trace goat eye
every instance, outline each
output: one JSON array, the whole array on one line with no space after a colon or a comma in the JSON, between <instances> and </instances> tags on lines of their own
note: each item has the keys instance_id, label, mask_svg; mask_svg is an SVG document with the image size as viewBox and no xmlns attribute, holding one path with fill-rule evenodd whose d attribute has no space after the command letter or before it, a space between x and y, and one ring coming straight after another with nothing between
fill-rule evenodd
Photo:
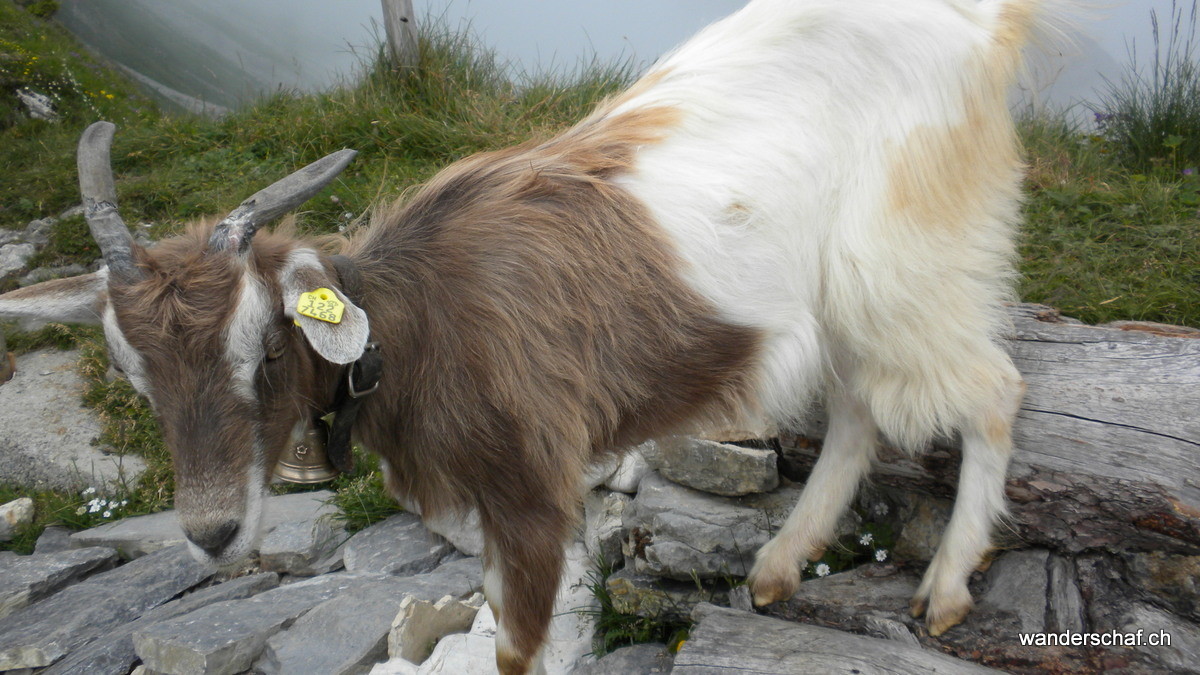
<instances>
[{"instance_id":1,"label":"goat eye","mask_svg":"<svg viewBox=\"0 0 1200 675\"><path fill-rule=\"evenodd\" d=\"M283 335L279 333L274 333L268 337L264 345L265 351L265 356L266 360L270 361L278 359L284 354L286 346Z\"/></svg>"}]
</instances>

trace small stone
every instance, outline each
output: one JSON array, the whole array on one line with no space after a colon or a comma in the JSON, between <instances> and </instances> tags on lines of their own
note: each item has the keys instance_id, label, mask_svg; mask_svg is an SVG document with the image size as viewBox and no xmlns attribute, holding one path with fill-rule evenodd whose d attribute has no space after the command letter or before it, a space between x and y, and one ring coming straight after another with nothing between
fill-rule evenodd
<instances>
[{"instance_id":1,"label":"small stone","mask_svg":"<svg viewBox=\"0 0 1200 675\"><path fill-rule=\"evenodd\" d=\"M604 481L603 485L612 491L631 494L636 493L641 480L654 469L646 459L646 452L653 452L654 442L650 441L632 449L622 456L612 474Z\"/></svg>"},{"instance_id":2,"label":"small stone","mask_svg":"<svg viewBox=\"0 0 1200 675\"><path fill-rule=\"evenodd\" d=\"M623 525L630 535L626 543L627 555L634 560L635 571L681 580L745 577L753 566L755 553L771 538L774 528L782 524L799 497L801 486L789 485L771 493L735 498L717 496L681 486L652 473L643 478L636 499L624 510Z\"/></svg>"},{"instance_id":3,"label":"small stone","mask_svg":"<svg viewBox=\"0 0 1200 675\"><path fill-rule=\"evenodd\" d=\"M76 264L52 267L40 267L33 270L19 279L18 284L22 287L30 286L45 281L52 279L65 278L81 275L87 272L86 267Z\"/></svg>"},{"instance_id":4,"label":"small stone","mask_svg":"<svg viewBox=\"0 0 1200 675\"><path fill-rule=\"evenodd\" d=\"M17 243L0 246L0 277L7 275L20 270L24 268L28 259L36 253L36 248L33 244L25 243L18 244Z\"/></svg>"},{"instance_id":5,"label":"small stone","mask_svg":"<svg viewBox=\"0 0 1200 675\"><path fill-rule=\"evenodd\" d=\"M25 105L33 119L54 122L59 121L59 114L54 110L52 99L46 95L27 88L16 89L16 94L19 100Z\"/></svg>"},{"instance_id":6,"label":"small stone","mask_svg":"<svg viewBox=\"0 0 1200 675\"><path fill-rule=\"evenodd\" d=\"M952 502L916 493L912 493L901 517L903 523L893 551L894 555L902 559L927 561L933 558L949 520L952 509Z\"/></svg>"},{"instance_id":7,"label":"small stone","mask_svg":"<svg viewBox=\"0 0 1200 675\"><path fill-rule=\"evenodd\" d=\"M717 583L710 582L699 587L693 582L684 582L637 573L626 568L612 573L606 581L606 589L611 599L613 607L618 613L634 615L665 621L686 621L693 608L702 603L730 604L729 593Z\"/></svg>"},{"instance_id":8,"label":"small stone","mask_svg":"<svg viewBox=\"0 0 1200 675\"><path fill-rule=\"evenodd\" d=\"M259 564L263 570L300 576L313 576L323 572L318 564L338 549L339 542L344 536L344 530L340 527L334 528L330 518L318 517L312 520L301 520L281 524L265 536L260 546Z\"/></svg>"},{"instance_id":9,"label":"small stone","mask_svg":"<svg viewBox=\"0 0 1200 675\"><path fill-rule=\"evenodd\" d=\"M771 491L779 485L776 453L772 450L744 448L739 446L694 438L679 438L657 443L657 453L648 459L664 477L679 484L709 493L732 497Z\"/></svg>"},{"instance_id":10,"label":"small stone","mask_svg":"<svg viewBox=\"0 0 1200 675\"><path fill-rule=\"evenodd\" d=\"M40 248L48 244L50 240L50 235L59 220L55 218L45 218L31 221L27 226L24 232L24 237L25 241Z\"/></svg>"},{"instance_id":11,"label":"small stone","mask_svg":"<svg viewBox=\"0 0 1200 675\"><path fill-rule=\"evenodd\" d=\"M43 667L50 665L91 640L137 618L150 609L162 604L211 576L212 571L196 562L185 547L179 546L150 555L68 587L48 598L0 619L0 670Z\"/></svg>"},{"instance_id":12,"label":"small stone","mask_svg":"<svg viewBox=\"0 0 1200 675\"><path fill-rule=\"evenodd\" d=\"M117 561L116 551L106 548L88 548L28 556L19 556L0 562L0 618L7 616L62 589L90 575L113 567Z\"/></svg>"},{"instance_id":13,"label":"small stone","mask_svg":"<svg viewBox=\"0 0 1200 675\"><path fill-rule=\"evenodd\" d=\"M445 538L460 552L469 556L481 556L484 548L483 535L478 512L472 508L463 518L449 512L439 517L424 519L425 526L432 532Z\"/></svg>"},{"instance_id":14,"label":"small stone","mask_svg":"<svg viewBox=\"0 0 1200 675\"><path fill-rule=\"evenodd\" d=\"M34 517L34 505L32 499L25 497L0 505L0 542L11 540L18 528L31 524Z\"/></svg>"},{"instance_id":15,"label":"small stone","mask_svg":"<svg viewBox=\"0 0 1200 675\"><path fill-rule=\"evenodd\" d=\"M571 675L658 675L672 672L673 656L664 644L641 644L624 647L611 652L595 662L583 665L573 671Z\"/></svg>"},{"instance_id":16,"label":"small stone","mask_svg":"<svg viewBox=\"0 0 1200 675\"><path fill-rule=\"evenodd\" d=\"M1052 555L1047 569L1049 587L1047 600L1046 631L1061 633L1065 632L1082 633L1085 629L1084 616L1085 606L1079 586L1075 566L1071 561L1056 555Z\"/></svg>"},{"instance_id":17,"label":"small stone","mask_svg":"<svg viewBox=\"0 0 1200 675\"><path fill-rule=\"evenodd\" d=\"M440 640L429 657L416 672L422 675L458 675L468 673L475 675L490 675L497 672L495 658L495 642L496 624L491 607L486 604L477 612L473 625L467 634L452 634Z\"/></svg>"},{"instance_id":18,"label":"small stone","mask_svg":"<svg viewBox=\"0 0 1200 675\"><path fill-rule=\"evenodd\" d=\"M347 571L357 573L381 573L399 575L410 575L423 573L433 570L453 549L446 539L429 531L418 515L410 513L399 513L356 534L346 543L343 559Z\"/></svg>"},{"instance_id":19,"label":"small stone","mask_svg":"<svg viewBox=\"0 0 1200 675\"><path fill-rule=\"evenodd\" d=\"M594 559L599 559L611 564L621 560L622 554L621 547L626 535L622 521L623 512L632 501L631 497L622 493L598 489L588 493L584 500L584 541L589 555Z\"/></svg>"},{"instance_id":20,"label":"small stone","mask_svg":"<svg viewBox=\"0 0 1200 675\"><path fill-rule=\"evenodd\" d=\"M409 596L403 600L392 624L388 639L388 655L394 658L398 657L414 664L420 664L428 658L436 642L450 634L468 631L484 602L483 594L477 594L465 600L446 595L435 603Z\"/></svg>"},{"instance_id":21,"label":"small stone","mask_svg":"<svg viewBox=\"0 0 1200 675\"><path fill-rule=\"evenodd\" d=\"M51 526L45 529L36 542L34 552L36 554L44 554L60 552L69 550L73 548L70 541L70 530L63 527Z\"/></svg>"}]
</instances>

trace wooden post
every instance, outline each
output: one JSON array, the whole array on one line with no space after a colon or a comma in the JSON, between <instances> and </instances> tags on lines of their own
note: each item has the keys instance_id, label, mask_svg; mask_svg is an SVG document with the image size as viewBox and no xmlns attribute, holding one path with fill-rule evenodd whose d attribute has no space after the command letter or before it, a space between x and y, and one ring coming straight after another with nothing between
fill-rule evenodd
<instances>
[{"instance_id":1,"label":"wooden post","mask_svg":"<svg viewBox=\"0 0 1200 675\"><path fill-rule=\"evenodd\" d=\"M412 2L411 0L382 0L384 23L390 55L395 66L403 71L416 68L419 64L418 37Z\"/></svg>"}]
</instances>

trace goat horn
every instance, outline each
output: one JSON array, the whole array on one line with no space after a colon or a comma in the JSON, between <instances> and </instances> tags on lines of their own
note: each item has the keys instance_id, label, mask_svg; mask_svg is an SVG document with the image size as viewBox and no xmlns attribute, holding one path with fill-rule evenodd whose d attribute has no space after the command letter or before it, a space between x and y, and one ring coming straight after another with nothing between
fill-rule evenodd
<instances>
[{"instance_id":1,"label":"goat horn","mask_svg":"<svg viewBox=\"0 0 1200 675\"><path fill-rule=\"evenodd\" d=\"M261 226L274 220L308 200L331 182L349 163L358 154L353 149L343 149L316 161L256 193L244 201L217 225L209 241L210 250L219 251L231 248L240 254L247 250L254 235Z\"/></svg>"},{"instance_id":2,"label":"goat horn","mask_svg":"<svg viewBox=\"0 0 1200 675\"><path fill-rule=\"evenodd\" d=\"M84 212L92 237L99 246L109 269L109 278L124 281L133 281L141 276L133 260L133 240L117 209L117 200L110 160L110 150L115 127L112 123L100 121L93 124L85 130L79 142L77 162L81 195L83 199Z\"/></svg>"}]
</instances>

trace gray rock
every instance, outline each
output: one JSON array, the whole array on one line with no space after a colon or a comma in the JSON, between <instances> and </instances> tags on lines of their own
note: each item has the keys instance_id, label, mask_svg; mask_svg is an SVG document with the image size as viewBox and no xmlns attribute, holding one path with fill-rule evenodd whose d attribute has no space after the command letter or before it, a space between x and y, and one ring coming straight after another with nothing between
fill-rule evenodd
<instances>
[{"instance_id":1,"label":"gray rock","mask_svg":"<svg viewBox=\"0 0 1200 675\"><path fill-rule=\"evenodd\" d=\"M63 527L51 526L45 529L36 542L34 552L36 554L54 553L71 549L70 530Z\"/></svg>"},{"instance_id":2,"label":"gray rock","mask_svg":"<svg viewBox=\"0 0 1200 675\"><path fill-rule=\"evenodd\" d=\"M920 643L909 627L899 621L874 615L866 615L863 620L867 632L872 636L900 642L920 649Z\"/></svg>"},{"instance_id":3,"label":"gray rock","mask_svg":"<svg viewBox=\"0 0 1200 675\"><path fill-rule=\"evenodd\" d=\"M621 560L622 552L622 543L626 535L623 525L622 518L625 508L632 502L632 498L622 493L598 489L590 492L584 498L584 541L589 555L594 559L600 559L610 564Z\"/></svg>"},{"instance_id":4,"label":"gray rock","mask_svg":"<svg viewBox=\"0 0 1200 675\"><path fill-rule=\"evenodd\" d=\"M81 275L87 272L87 268L78 264L52 267L40 267L33 270L21 277L18 281L19 285L23 287L32 285L52 279L71 277Z\"/></svg>"},{"instance_id":5,"label":"gray rock","mask_svg":"<svg viewBox=\"0 0 1200 675\"><path fill-rule=\"evenodd\" d=\"M771 491L779 485L779 474L777 468L777 456L774 451L745 448L735 445L693 438L675 438L655 444L657 451L646 459L666 478L677 483L706 492L730 497Z\"/></svg>"},{"instance_id":6,"label":"gray rock","mask_svg":"<svg viewBox=\"0 0 1200 675\"><path fill-rule=\"evenodd\" d=\"M644 478L634 501L624 512L623 526L630 532L625 553L634 560L636 571L682 580L745 576L752 567L756 551L768 541L774 529L782 523L799 497L800 486L789 485L770 493L737 498L719 497L680 486L653 473Z\"/></svg>"},{"instance_id":7,"label":"gray rock","mask_svg":"<svg viewBox=\"0 0 1200 675\"><path fill-rule=\"evenodd\" d=\"M24 104L32 118L49 122L56 122L60 119L58 113L54 110L53 101L49 96L26 88L20 88L15 92L19 100Z\"/></svg>"},{"instance_id":8,"label":"gray rock","mask_svg":"<svg viewBox=\"0 0 1200 675\"><path fill-rule=\"evenodd\" d=\"M149 515L125 519L73 534L71 538L74 546L108 546L117 549L124 558L132 559L185 541L176 513L172 510ZM263 530L267 535L285 522L311 522L336 511L336 507L325 503L333 494L328 490L268 497L264 503Z\"/></svg>"},{"instance_id":9,"label":"gray rock","mask_svg":"<svg viewBox=\"0 0 1200 675\"><path fill-rule=\"evenodd\" d=\"M305 520L283 523L266 535L259 547L260 553L259 560L262 570L301 576L311 576L328 571L329 559L345 536L344 528L334 526L331 518L319 517L314 520Z\"/></svg>"},{"instance_id":10,"label":"gray rock","mask_svg":"<svg viewBox=\"0 0 1200 675\"><path fill-rule=\"evenodd\" d=\"M653 470L646 458L645 453L653 450L655 444L651 441L634 448L622 456L611 475L603 482L604 486L611 490L629 494L635 493L642 479Z\"/></svg>"},{"instance_id":11,"label":"gray rock","mask_svg":"<svg viewBox=\"0 0 1200 675\"><path fill-rule=\"evenodd\" d=\"M41 350L18 356L15 376L0 388L0 427L4 432L0 437L0 482L36 488L51 487L64 490L77 490L89 486L101 487L122 481L133 482L145 468L140 457L108 454L93 445L93 441L101 432L97 414L81 405L84 384L75 369L80 354L76 351Z\"/></svg>"},{"instance_id":12,"label":"gray rock","mask_svg":"<svg viewBox=\"0 0 1200 675\"><path fill-rule=\"evenodd\" d=\"M50 234L59 221L54 217L30 221L25 229L24 234L25 241L40 248L48 244L50 239Z\"/></svg>"},{"instance_id":13,"label":"gray rock","mask_svg":"<svg viewBox=\"0 0 1200 675\"><path fill-rule=\"evenodd\" d=\"M449 563L428 574L405 578L382 575L329 574L280 587L248 599L218 603L134 633L134 643L138 655L151 670L167 673L234 673L244 671L254 663L272 636L293 624L298 617L331 598L353 591L381 596L402 597L403 592L437 600L445 594L467 596L482 587L482 568L477 560L463 560ZM330 631L327 623L318 637L308 631L306 639L333 651L337 646L319 636ZM395 607L383 623L382 635L386 636ZM310 629L323 628L314 624Z\"/></svg>"},{"instance_id":14,"label":"gray rock","mask_svg":"<svg viewBox=\"0 0 1200 675\"><path fill-rule=\"evenodd\" d=\"M641 574L626 568L612 573L606 581L606 587L614 608L619 613L636 615L654 619L677 621L687 620L694 608L701 603L711 603L720 605L729 604L729 593L720 582L697 583L679 581Z\"/></svg>"},{"instance_id":15,"label":"gray rock","mask_svg":"<svg viewBox=\"0 0 1200 675\"><path fill-rule=\"evenodd\" d=\"M914 492L908 494L902 512L898 514L902 524L893 551L894 555L902 559L927 561L933 558L949 520L953 504L949 501Z\"/></svg>"},{"instance_id":16,"label":"gray rock","mask_svg":"<svg viewBox=\"0 0 1200 675\"><path fill-rule=\"evenodd\" d=\"M590 589L589 581L593 578L592 563L582 542L574 542L566 547L564 567L555 600L553 616L542 658L543 665L549 674L569 673L577 662L592 651L592 643L600 607L599 602Z\"/></svg>"},{"instance_id":17,"label":"gray rock","mask_svg":"<svg viewBox=\"0 0 1200 675\"><path fill-rule=\"evenodd\" d=\"M278 575L271 573L263 573L234 579L196 591L151 610L136 620L101 636L82 648L74 651L65 658L44 671L41 675L125 675L137 660L132 636L136 632L156 623L189 613L211 604L224 601L250 597L278 585Z\"/></svg>"},{"instance_id":18,"label":"gray rock","mask_svg":"<svg viewBox=\"0 0 1200 675\"><path fill-rule=\"evenodd\" d=\"M997 557L987 571L987 590L980 599L980 606L988 606L1015 613L1019 619L1021 631L1027 633L1043 632L1045 627L1045 616L1047 605L1048 577L1047 567L1049 554L1046 550L1033 549L1006 552Z\"/></svg>"},{"instance_id":19,"label":"gray rock","mask_svg":"<svg viewBox=\"0 0 1200 675\"><path fill-rule=\"evenodd\" d=\"M34 505L32 499L25 497L0 505L0 542L10 541L18 528L31 524L34 517Z\"/></svg>"},{"instance_id":20,"label":"gray rock","mask_svg":"<svg viewBox=\"0 0 1200 675\"><path fill-rule=\"evenodd\" d=\"M93 639L140 616L148 610L162 604L211 576L211 571L197 563L185 547L176 547L150 555L61 590L51 597L0 619L0 670L48 666Z\"/></svg>"},{"instance_id":21,"label":"gray rock","mask_svg":"<svg viewBox=\"0 0 1200 675\"><path fill-rule=\"evenodd\" d=\"M16 272L24 268L28 259L32 257L36 252L36 248L33 244L25 243L16 243L0 246L0 277Z\"/></svg>"},{"instance_id":22,"label":"gray rock","mask_svg":"<svg viewBox=\"0 0 1200 675\"><path fill-rule=\"evenodd\" d=\"M469 556L481 556L483 551L483 535L478 512L473 509L464 516L460 517L448 512L436 518L425 518L424 522L427 528L432 532L446 538L458 551Z\"/></svg>"},{"instance_id":23,"label":"gray rock","mask_svg":"<svg viewBox=\"0 0 1200 675\"><path fill-rule=\"evenodd\" d=\"M382 573L398 575L419 574L433 570L454 549L446 539L429 531L419 516L411 513L401 513L392 516L353 535L346 544L343 557L346 570L353 573Z\"/></svg>"},{"instance_id":24,"label":"gray rock","mask_svg":"<svg viewBox=\"0 0 1200 675\"><path fill-rule=\"evenodd\" d=\"M74 217L84 216L84 208L82 204L77 204L77 205L70 207L62 212L57 216L59 220L63 220Z\"/></svg>"},{"instance_id":25,"label":"gray rock","mask_svg":"<svg viewBox=\"0 0 1200 675\"><path fill-rule=\"evenodd\" d=\"M606 655L594 663L585 664L573 671L573 675L658 675L672 672L674 658L665 645L656 643L634 645L618 649Z\"/></svg>"},{"instance_id":26,"label":"gray rock","mask_svg":"<svg viewBox=\"0 0 1200 675\"><path fill-rule=\"evenodd\" d=\"M675 658L673 673L677 675L694 675L724 672L749 672L762 674L811 675L854 672L866 675L999 673L994 670L942 654L893 641L861 636L816 626L788 622L710 605L700 605L693 614L697 624Z\"/></svg>"},{"instance_id":27,"label":"gray rock","mask_svg":"<svg viewBox=\"0 0 1200 675\"><path fill-rule=\"evenodd\" d=\"M23 233L18 231L0 228L0 246L20 241L23 237Z\"/></svg>"},{"instance_id":28,"label":"gray rock","mask_svg":"<svg viewBox=\"0 0 1200 675\"><path fill-rule=\"evenodd\" d=\"M54 553L20 556L0 562L0 619L46 597L91 574L109 569L117 563L116 551L106 548L87 548Z\"/></svg>"}]
</instances>

